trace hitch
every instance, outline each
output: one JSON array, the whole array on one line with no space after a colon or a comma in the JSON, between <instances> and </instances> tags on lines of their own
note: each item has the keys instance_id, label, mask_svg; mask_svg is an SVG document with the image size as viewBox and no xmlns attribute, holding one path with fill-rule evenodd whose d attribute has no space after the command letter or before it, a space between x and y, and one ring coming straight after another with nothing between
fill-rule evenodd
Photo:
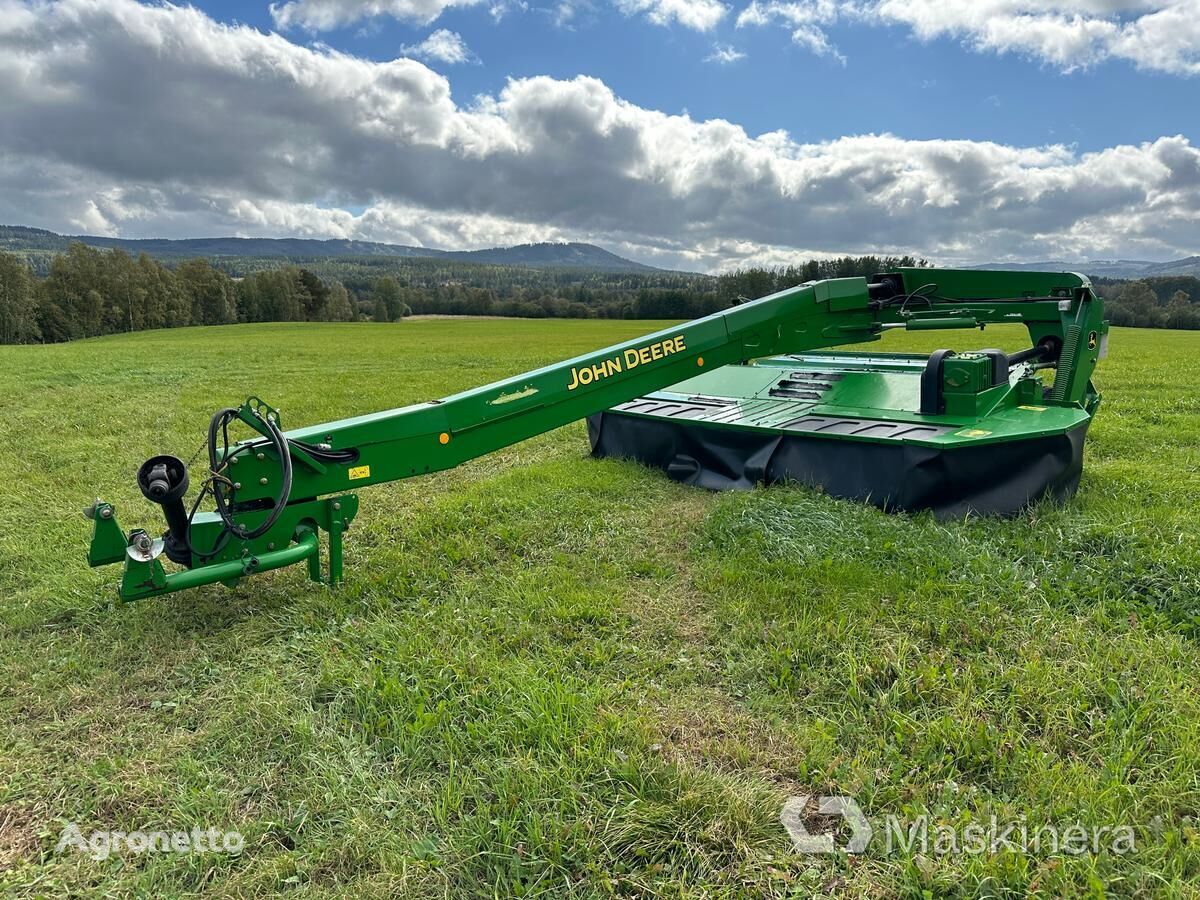
<instances>
[{"instance_id":1,"label":"hitch","mask_svg":"<svg viewBox=\"0 0 1200 900\"><path fill-rule=\"evenodd\" d=\"M112 505L99 500L83 512L94 524L87 562L94 567L124 562L124 570L117 592L122 601L128 602L218 582L232 588L244 577L307 561L310 581L335 585L343 579L343 536L357 512L359 499L354 495L343 496L288 505L289 512L264 537L250 541L233 542L217 557L178 571L168 572L163 563L169 543L170 533L159 539L140 528L123 534ZM194 517L190 533L205 541L218 527L215 515L205 514ZM322 571L319 532L328 533L328 563L325 575Z\"/></svg>"}]
</instances>

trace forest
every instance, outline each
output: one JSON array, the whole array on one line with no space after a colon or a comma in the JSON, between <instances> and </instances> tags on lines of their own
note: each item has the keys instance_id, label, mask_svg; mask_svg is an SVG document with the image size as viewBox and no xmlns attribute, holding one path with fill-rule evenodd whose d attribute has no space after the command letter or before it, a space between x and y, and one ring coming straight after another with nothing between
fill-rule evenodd
<instances>
[{"instance_id":1,"label":"forest","mask_svg":"<svg viewBox=\"0 0 1200 900\"><path fill-rule=\"evenodd\" d=\"M478 264L435 258L347 258L298 260L281 265L280 260L247 258L193 259L168 264L144 254L134 257L120 249L106 250L72 242L64 252L35 259L36 269L21 254L0 252L0 344L53 343L113 333L186 326L281 321L397 321L414 314L582 318L691 319L809 280L872 274L892 268L925 264L910 257L844 257L776 268L746 268L715 276L657 270L629 272ZM1097 285L1109 304L1111 321L1119 326L1200 329L1200 309L1191 298L1200 296L1200 278L1172 277L1133 282L1101 281Z\"/></svg>"},{"instance_id":2,"label":"forest","mask_svg":"<svg viewBox=\"0 0 1200 900\"><path fill-rule=\"evenodd\" d=\"M1200 330L1200 278L1193 276L1151 277L1136 281L1120 281L1099 278L1095 282L1096 290L1105 298L1107 315L1112 324L1124 326L1189 330Z\"/></svg>"}]
</instances>

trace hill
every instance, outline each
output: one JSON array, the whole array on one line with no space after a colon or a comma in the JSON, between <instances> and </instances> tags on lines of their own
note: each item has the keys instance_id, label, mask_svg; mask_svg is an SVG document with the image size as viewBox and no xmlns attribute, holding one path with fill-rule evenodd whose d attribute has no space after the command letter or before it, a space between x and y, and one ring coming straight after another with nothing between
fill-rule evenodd
<instances>
[{"instance_id":1,"label":"hill","mask_svg":"<svg viewBox=\"0 0 1200 900\"><path fill-rule=\"evenodd\" d=\"M1048 261L1022 263L1008 262L995 262L969 267L975 269L988 269L1018 271L1072 271L1084 274L1091 278L1134 279L1187 275L1200 275L1200 256L1190 256L1181 259L1164 262L1156 262L1136 260Z\"/></svg>"},{"instance_id":2,"label":"hill","mask_svg":"<svg viewBox=\"0 0 1200 900\"><path fill-rule=\"evenodd\" d=\"M323 240L292 238L250 238L228 237L177 239L154 238L146 239L115 238L92 235L63 235L47 230L22 226L0 226L0 250L26 253L65 251L72 241L103 249L119 248L131 254L143 253L167 261L201 257L215 259L235 257L242 258L308 260L375 257L398 258L439 258L478 263L539 268L564 268L632 272L661 272L665 270L633 261L587 243L538 243L478 250L447 250L365 241L337 239Z\"/></svg>"},{"instance_id":3,"label":"hill","mask_svg":"<svg viewBox=\"0 0 1200 900\"><path fill-rule=\"evenodd\" d=\"M626 259L594 245L585 243L535 243L510 247L468 251L449 251L442 255L458 260L477 263L555 268L591 269L608 271L659 272L663 270Z\"/></svg>"}]
</instances>

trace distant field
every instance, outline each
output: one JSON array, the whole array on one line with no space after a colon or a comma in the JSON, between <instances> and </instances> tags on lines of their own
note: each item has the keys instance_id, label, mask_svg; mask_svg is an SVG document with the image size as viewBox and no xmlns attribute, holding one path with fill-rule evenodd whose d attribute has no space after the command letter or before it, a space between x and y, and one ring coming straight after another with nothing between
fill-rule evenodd
<instances>
[{"instance_id":1,"label":"distant field","mask_svg":"<svg viewBox=\"0 0 1200 900\"><path fill-rule=\"evenodd\" d=\"M347 546L347 584L334 591L309 584L299 569L127 606L113 604L116 569L90 571L83 560L90 528L78 511L98 495L116 504L124 527L159 524L132 482L137 463L155 452L192 456L213 409L259 394L296 426L426 400L649 331L649 322L425 319L395 324L233 326L144 333L47 347L0 347L0 484L0 893L23 896L330 895L359 897L848 896L1197 896L1200 882L1200 334L1116 329L1097 380L1106 397L1089 437L1083 486L1075 501L1013 520L934 523L787 488L717 495L678 485L634 464L590 459L581 423L442 474L367 490ZM892 815L960 827L974 821L1133 826L1135 853L925 854L873 845L863 857L797 856L777 819L785 796L851 794L873 820ZM242 854L152 854L100 860L54 848L68 822L91 829L235 828L246 837ZM1022 345L1016 331L896 337L884 349Z\"/></svg>"}]
</instances>

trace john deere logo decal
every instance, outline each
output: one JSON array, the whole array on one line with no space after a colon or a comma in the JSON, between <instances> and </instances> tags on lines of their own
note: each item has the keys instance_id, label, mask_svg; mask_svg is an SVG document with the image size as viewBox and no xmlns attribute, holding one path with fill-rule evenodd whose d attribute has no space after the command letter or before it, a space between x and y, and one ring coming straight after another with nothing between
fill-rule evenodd
<instances>
[{"instance_id":1,"label":"john deere logo decal","mask_svg":"<svg viewBox=\"0 0 1200 900\"><path fill-rule=\"evenodd\" d=\"M640 348L631 348L618 355L603 360L596 364L572 368L570 372L569 391L634 368L674 354L682 353L687 349L684 336L679 336L650 344Z\"/></svg>"}]
</instances>

